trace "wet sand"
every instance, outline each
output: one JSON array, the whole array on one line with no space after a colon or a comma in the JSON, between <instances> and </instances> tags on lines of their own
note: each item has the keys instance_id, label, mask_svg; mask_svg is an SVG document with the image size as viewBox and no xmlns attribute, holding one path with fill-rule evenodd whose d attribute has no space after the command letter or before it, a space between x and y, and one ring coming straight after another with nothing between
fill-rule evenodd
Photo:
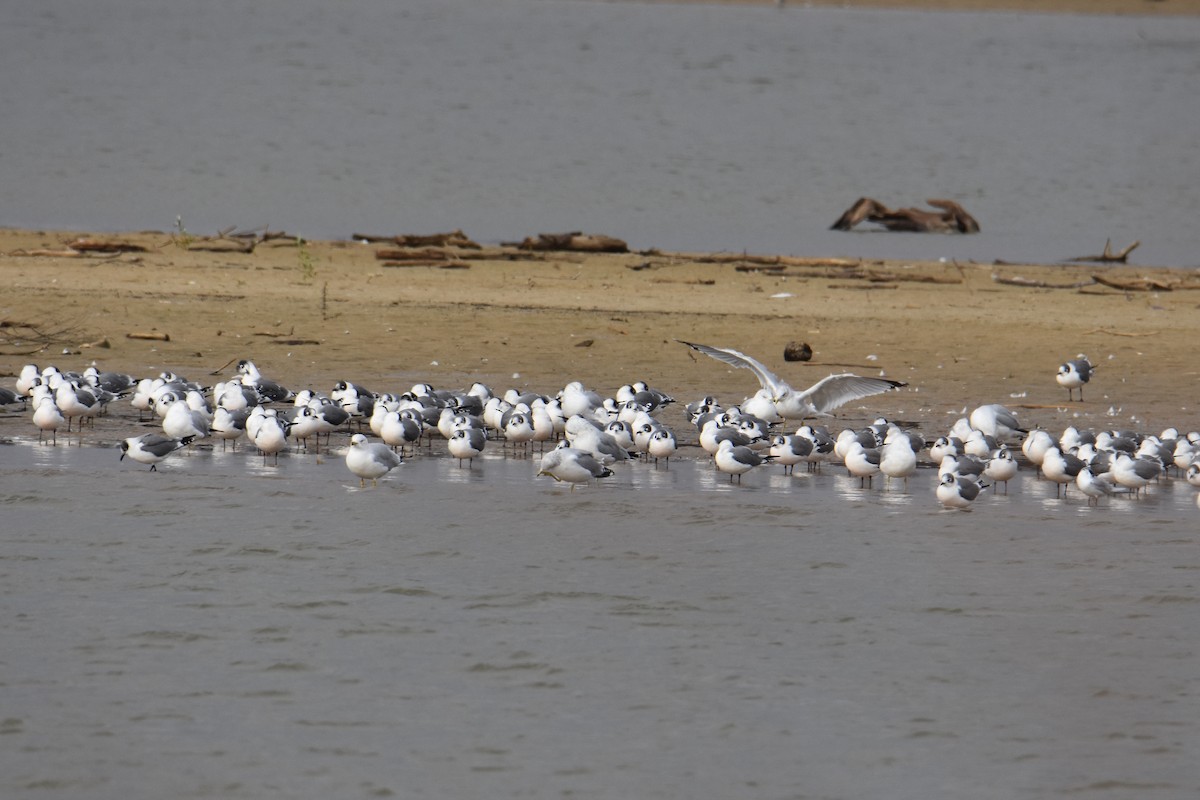
<instances>
[{"instance_id":1,"label":"wet sand","mask_svg":"<svg viewBox=\"0 0 1200 800\"><path fill-rule=\"evenodd\" d=\"M1104 264L1009 264L877 262L724 254L529 252L510 247L424 249L405 263L378 259L386 243L265 241L248 253L197 249L224 245L161 232L105 234L0 230L0 280L6 288L0 314L0 384L9 386L25 362L81 370L91 364L141 377L168 370L208 383L233 375L237 359L252 358L267 376L293 387L329 391L337 380L351 379L378 391L404 391L416 382L461 389L478 379L499 392L511 387L554 393L574 379L605 394L638 379L687 401L712 393L726 403L738 402L758 388L753 376L692 352L675 339L735 348L757 357L795 386L806 386L830 373L847 371L907 381L907 388L845 407L838 416L848 422L880 415L915 423L936 436L967 407L999 401L1018 411L1026 423L1057 429L1072 423L1156 431L1167 425L1196 428L1194 341L1200 328L1200 280L1191 269ZM1053 378L1060 362L1084 352L1099 367L1081 402L1071 402ZM67 245L78 238L140 245L145 252L68 256ZM783 351L789 342L807 342L815 352L810 362L784 362ZM24 435L29 421L6 413L3 433Z\"/></svg>"}]
</instances>

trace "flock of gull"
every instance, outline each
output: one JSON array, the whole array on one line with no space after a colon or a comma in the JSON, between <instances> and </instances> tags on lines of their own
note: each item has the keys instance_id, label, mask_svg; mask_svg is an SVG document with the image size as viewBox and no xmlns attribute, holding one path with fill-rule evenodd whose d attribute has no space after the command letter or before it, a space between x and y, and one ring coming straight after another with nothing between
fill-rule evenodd
<instances>
[{"instance_id":1,"label":"flock of gull","mask_svg":"<svg viewBox=\"0 0 1200 800\"><path fill-rule=\"evenodd\" d=\"M490 446L530 457L535 446L540 454L537 474L574 487L611 476L616 465L638 458L666 469L679 449L695 440L716 469L738 484L749 472L777 464L788 474L801 464L811 473L838 463L866 489L878 478L888 486L903 485L925 464L937 468L935 497L947 509L970 509L986 490L1005 493L1021 468L1016 451L1040 479L1054 483L1057 497L1076 490L1090 505L1117 494L1136 498L1175 474L1200 490L1200 433L1168 429L1156 434L1067 428L1058 435L1022 426L1013 412L998 403L978 407L933 441L887 420L834 433L818 422L846 403L902 387L902 382L850 374L830 375L804 391L794 389L755 359L735 350L680 341L684 345L728 365L753 371L761 388L737 406L724 407L712 396L685 405L690 435L680 436L660 418L675 398L642 382L629 383L607 398L573 380L552 396L511 389L499 395L479 382L460 392L419 384L402 393L378 393L342 380L327 393L295 391L265 377L251 360L239 361L236 375L208 387L169 372L143 379L90 367L80 374L26 364L12 389L0 387L0 405L23 404L43 442L57 443L58 430L78 431L119 399L158 422L161 431L123 439L120 454L153 469L173 454L206 439L226 449L248 440L266 462L290 447L319 452L335 433L350 433L344 464L363 486L377 482L438 436L449 455L467 468ZM1082 355L1061 365L1055 379L1073 398L1091 379L1095 367Z\"/></svg>"}]
</instances>

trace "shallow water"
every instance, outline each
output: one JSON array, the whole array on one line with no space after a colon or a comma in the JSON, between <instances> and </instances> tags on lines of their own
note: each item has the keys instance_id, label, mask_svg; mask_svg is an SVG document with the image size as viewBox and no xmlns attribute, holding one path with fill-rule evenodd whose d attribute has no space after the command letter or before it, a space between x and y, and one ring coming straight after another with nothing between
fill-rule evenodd
<instances>
[{"instance_id":1,"label":"shallow water","mask_svg":"<svg viewBox=\"0 0 1200 800\"><path fill-rule=\"evenodd\" d=\"M314 238L459 229L486 243L548 231L584 230L625 238L633 247L908 258L1054 261L1142 241L1133 263L1195 267L1198 258L1193 209L1200 207L1200 105L1200 23L1199 19L913 12L524 0L418 0L397 4L381 0L175 3L47 1L9 7L0 30L0 66L9 113L0 117L0 225L128 230L172 228L178 214L192 233L265 225ZM964 237L832 232L827 227L861 194L895 206L917 205L930 196L957 198L981 221L982 233Z\"/></svg>"},{"instance_id":2,"label":"shallow water","mask_svg":"<svg viewBox=\"0 0 1200 800\"><path fill-rule=\"evenodd\" d=\"M985 496L970 513L940 511L933 500L933 472L921 471L907 492L867 490L833 470L818 476L755 472L735 487L698 461L626 465L604 483L571 491L535 474L534 462L491 454L466 470L444 455L415 457L373 489L361 490L338 456L284 455L275 467L246 452L177 454L152 473L108 447L49 447L21 438L0 445L3 749L0 754L0 794L13 798L310 797L693 797L998 798L1051 796L1185 798L1199 790L1196 653L1200 538L1193 489L1177 479L1158 486L1142 501L1115 499L1091 509L1024 475L1006 496Z\"/></svg>"}]
</instances>

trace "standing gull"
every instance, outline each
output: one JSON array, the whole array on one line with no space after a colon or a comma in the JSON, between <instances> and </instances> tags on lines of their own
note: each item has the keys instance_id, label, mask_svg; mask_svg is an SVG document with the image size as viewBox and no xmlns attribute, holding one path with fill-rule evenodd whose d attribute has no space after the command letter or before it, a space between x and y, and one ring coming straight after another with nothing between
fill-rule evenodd
<instances>
[{"instance_id":1,"label":"standing gull","mask_svg":"<svg viewBox=\"0 0 1200 800\"><path fill-rule=\"evenodd\" d=\"M762 388L769 391L780 416L786 419L800 419L832 416L832 411L850 401L878 394L907 385L903 382L880 378L864 377L848 373L830 375L803 391L795 390L756 360L736 350L720 348L677 340L688 347L734 367L750 369L757 377Z\"/></svg>"},{"instance_id":2,"label":"standing gull","mask_svg":"<svg viewBox=\"0 0 1200 800\"><path fill-rule=\"evenodd\" d=\"M1095 368L1084 354L1079 354L1076 359L1072 359L1059 366L1056 376L1057 383L1062 387L1068 389L1069 395L1069 400L1074 400L1073 392L1077 387L1080 393L1079 402L1083 401L1082 391L1083 385L1089 382Z\"/></svg>"},{"instance_id":3,"label":"standing gull","mask_svg":"<svg viewBox=\"0 0 1200 800\"><path fill-rule=\"evenodd\" d=\"M376 487L378 479L403 463L403 459L388 446L380 443L370 443L365 435L360 433L352 436L351 443L346 455L346 466L352 473L360 478L360 487L365 487L365 480L370 478Z\"/></svg>"},{"instance_id":4,"label":"standing gull","mask_svg":"<svg viewBox=\"0 0 1200 800\"><path fill-rule=\"evenodd\" d=\"M774 459L772 455L762 456L747 446L735 446L731 440L726 439L721 441L714 457L715 464L717 469L730 475L730 482L733 482L735 475L740 485L742 475L761 464Z\"/></svg>"},{"instance_id":5,"label":"standing gull","mask_svg":"<svg viewBox=\"0 0 1200 800\"><path fill-rule=\"evenodd\" d=\"M193 437L188 436L181 439L168 438L154 433L149 433L141 436L127 438L121 443L122 454L118 460L122 460L127 456L140 463L150 464L150 471L157 471L156 465L172 453L190 444Z\"/></svg>"},{"instance_id":6,"label":"standing gull","mask_svg":"<svg viewBox=\"0 0 1200 800\"><path fill-rule=\"evenodd\" d=\"M967 510L977 497L981 489L987 487L978 480L946 472L941 475L940 480L935 492L938 500L943 506L947 508Z\"/></svg>"}]
</instances>

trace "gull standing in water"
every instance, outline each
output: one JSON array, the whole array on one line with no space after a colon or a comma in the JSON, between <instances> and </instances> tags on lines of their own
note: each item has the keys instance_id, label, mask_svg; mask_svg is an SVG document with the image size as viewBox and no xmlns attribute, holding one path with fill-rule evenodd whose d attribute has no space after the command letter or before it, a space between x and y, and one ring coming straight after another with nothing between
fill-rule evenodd
<instances>
[{"instance_id":1,"label":"gull standing in water","mask_svg":"<svg viewBox=\"0 0 1200 800\"><path fill-rule=\"evenodd\" d=\"M606 467L590 452L565 445L565 443L544 455L540 461L538 475L548 475L557 481L570 483L572 492L576 483L586 483L594 478L598 479L612 476L614 473Z\"/></svg>"},{"instance_id":2,"label":"gull standing in water","mask_svg":"<svg viewBox=\"0 0 1200 800\"><path fill-rule=\"evenodd\" d=\"M952 473L947 472L942 474L936 490L937 499L946 508L967 510L977 497L981 489L987 487L979 481L965 477L957 476Z\"/></svg>"},{"instance_id":3,"label":"gull standing in water","mask_svg":"<svg viewBox=\"0 0 1200 800\"><path fill-rule=\"evenodd\" d=\"M378 479L384 476L394 468L404 463L402 458L387 445L379 443L370 443L365 435L360 433L352 436L351 443L346 455L346 466L352 473L360 478L360 487L365 488L365 480L370 478L376 487Z\"/></svg>"},{"instance_id":4,"label":"gull standing in water","mask_svg":"<svg viewBox=\"0 0 1200 800\"><path fill-rule=\"evenodd\" d=\"M477 428L463 428L453 432L447 443L447 447L451 456L457 458L459 467L463 466L461 461L467 458L469 466L473 464L473 458L481 454L486 446L486 435L483 429Z\"/></svg>"},{"instance_id":5,"label":"gull standing in water","mask_svg":"<svg viewBox=\"0 0 1200 800\"><path fill-rule=\"evenodd\" d=\"M122 460L127 456L136 461L150 465L150 471L156 471L157 464L175 451L185 447L192 441L193 437L189 436L181 439L168 438L154 433L149 433L138 437L131 437L124 440L121 445L122 454L118 460Z\"/></svg>"},{"instance_id":6,"label":"gull standing in water","mask_svg":"<svg viewBox=\"0 0 1200 800\"><path fill-rule=\"evenodd\" d=\"M830 375L803 391L795 390L756 360L738 351L677 340L688 347L734 367L750 369L757 377L762 388L770 393L780 416L786 419L800 419L832 416L832 411L850 401L878 394L907 385L903 382L880 378L864 377L848 373Z\"/></svg>"},{"instance_id":7,"label":"gull standing in water","mask_svg":"<svg viewBox=\"0 0 1200 800\"><path fill-rule=\"evenodd\" d=\"M735 476L740 485L742 475L757 466L775 458L772 454L764 456L745 446L735 446L731 440L725 438L720 443L714 455L714 459L717 469L730 475L731 484Z\"/></svg>"}]
</instances>

